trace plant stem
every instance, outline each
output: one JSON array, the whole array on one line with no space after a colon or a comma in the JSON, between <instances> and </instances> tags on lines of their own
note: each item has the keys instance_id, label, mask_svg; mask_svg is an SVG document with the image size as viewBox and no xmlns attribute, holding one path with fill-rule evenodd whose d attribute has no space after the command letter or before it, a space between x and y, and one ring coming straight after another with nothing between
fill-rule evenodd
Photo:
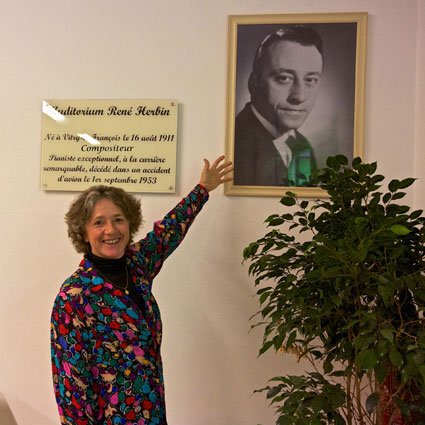
<instances>
[{"instance_id":1,"label":"plant stem","mask_svg":"<svg viewBox=\"0 0 425 425\"><path fill-rule=\"evenodd\" d=\"M352 425L352 405L351 388L351 384L352 376L350 373L347 378L347 419L348 425Z\"/></svg>"},{"instance_id":2,"label":"plant stem","mask_svg":"<svg viewBox=\"0 0 425 425\"><path fill-rule=\"evenodd\" d=\"M356 399L357 404L357 408L359 415L360 425L364 425L364 423L361 405L361 397L360 380L358 376L358 372L356 366L354 370L355 379Z\"/></svg>"},{"instance_id":3,"label":"plant stem","mask_svg":"<svg viewBox=\"0 0 425 425\"><path fill-rule=\"evenodd\" d=\"M378 401L376 413L376 425L382 425L382 414L381 393L381 385L375 375L375 391L378 395Z\"/></svg>"}]
</instances>

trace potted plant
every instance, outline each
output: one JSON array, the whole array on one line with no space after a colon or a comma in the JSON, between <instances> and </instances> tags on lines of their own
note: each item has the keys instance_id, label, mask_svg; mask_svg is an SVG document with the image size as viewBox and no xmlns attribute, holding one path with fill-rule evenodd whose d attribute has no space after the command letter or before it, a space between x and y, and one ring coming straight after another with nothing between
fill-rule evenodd
<instances>
[{"instance_id":1,"label":"potted plant","mask_svg":"<svg viewBox=\"0 0 425 425\"><path fill-rule=\"evenodd\" d=\"M392 425L403 423L425 424L425 257L425 236L423 211L410 211L409 207L395 202L406 196L403 190L414 182L413 178L390 181L386 193L380 191L384 176L376 174L377 163L366 164L356 157L350 166L346 157L340 155L328 158L327 167L316 172L315 182L327 192L328 197L317 200L300 200L290 191L280 200L284 210L267 218L268 233L244 249L243 258L251 261L249 271L255 278L261 309L255 317L260 317L259 322L252 326L264 325L264 334L260 355L272 348L277 351L292 352L311 363L311 371L302 376L275 376L262 391L267 391L267 397L276 408L278 425L351 425L355 424Z\"/></svg>"}]
</instances>

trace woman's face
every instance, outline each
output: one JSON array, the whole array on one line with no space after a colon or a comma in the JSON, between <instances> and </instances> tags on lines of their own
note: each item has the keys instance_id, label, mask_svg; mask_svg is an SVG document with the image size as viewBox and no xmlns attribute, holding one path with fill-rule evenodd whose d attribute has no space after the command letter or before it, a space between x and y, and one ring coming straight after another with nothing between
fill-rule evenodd
<instances>
[{"instance_id":1,"label":"woman's face","mask_svg":"<svg viewBox=\"0 0 425 425\"><path fill-rule=\"evenodd\" d=\"M86 224L85 230L86 230L85 242L90 243L92 253L102 258L117 259L123 256L130 239L129 224L121 209L109 199L101 199L95 205L92 215Z\"/></svg>"}]
</instances>

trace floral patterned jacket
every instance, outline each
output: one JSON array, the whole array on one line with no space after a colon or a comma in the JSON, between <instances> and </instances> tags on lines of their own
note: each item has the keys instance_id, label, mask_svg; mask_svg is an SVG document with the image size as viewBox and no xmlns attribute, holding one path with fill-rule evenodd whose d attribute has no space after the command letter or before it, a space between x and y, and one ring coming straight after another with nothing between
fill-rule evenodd
<instances>
[{"instance_id":1,"label":"floral patterned jacket","mask_svg":"<svg viewBox=\"0 0 425 425\"><path fill-rule=\"evenodd\" d=\"M145 238L130 246L126 253L129 273L144 303L143 309L128 296L101 277L87 259L83 259L77 271L63 283L54 303L51 321L51 342L53 379L56 399L62 425L111 425L115 424L166 425L163 375L160 351L162 328L159 308L151 292L153 280L160 270L164 261L181 242L194 219L208 198L208 191L198 184L194 190L160 221L155 223L153 229Z\"/></svg>"}]
</instances>

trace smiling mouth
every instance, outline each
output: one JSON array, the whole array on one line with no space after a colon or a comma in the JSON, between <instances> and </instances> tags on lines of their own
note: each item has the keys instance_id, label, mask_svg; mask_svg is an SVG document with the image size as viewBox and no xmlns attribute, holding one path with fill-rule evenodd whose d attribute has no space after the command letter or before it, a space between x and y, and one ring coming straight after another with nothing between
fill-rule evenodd
<instances>
[{"instance_id":1,"label":"smiling mouth","mask_svg":"<svg viewBox=\"0 0 425 425\"><path fill-rule=\"evenodd\" d=\"M120 241L120 238L112 240L104 240L103 243L111 245L116 244Z\"/></svg>"}]
</instances>

